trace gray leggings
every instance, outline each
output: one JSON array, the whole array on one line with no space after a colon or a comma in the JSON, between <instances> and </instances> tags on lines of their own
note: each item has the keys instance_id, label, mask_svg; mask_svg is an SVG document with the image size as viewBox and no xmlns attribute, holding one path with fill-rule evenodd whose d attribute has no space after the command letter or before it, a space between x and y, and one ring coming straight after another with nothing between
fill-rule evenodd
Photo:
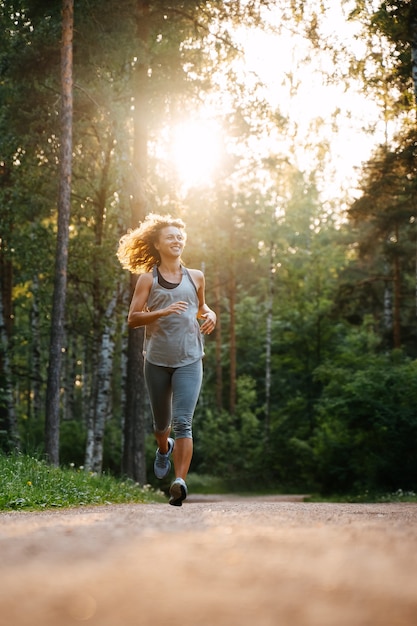
<instances>
[{"instance_id":1,"label":"gray leggings","mask_svg":"<svg viewBox=\"0 0 417 626\"><path fill-rule=\"evenodd\" d=\"M145 359L144 368L144 374L152 411L154 428L155 432L162 433L172 427L176 438L192 438L192 422L201 387L203 374L203 368L201 359L188 365L174 368L154 365Z\"/></svg>"}]
</instances>

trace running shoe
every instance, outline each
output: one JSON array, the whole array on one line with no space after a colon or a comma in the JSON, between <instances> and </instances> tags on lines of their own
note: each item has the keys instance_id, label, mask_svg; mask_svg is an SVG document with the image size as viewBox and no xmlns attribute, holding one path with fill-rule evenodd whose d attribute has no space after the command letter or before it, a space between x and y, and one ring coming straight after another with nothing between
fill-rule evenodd
<instances>
[{"instance_id":1,"label":"running shoe","mask_svg":"<svg viewBox=\"0 0 417 626\"><path fill-rule=\"evenodd\" d=\"M182 506L182 502L186 499L188 493L187 488L185 481L181 478L176 478L172 484L169 491L170 493L170 497L169 504L175 506Z\"/></svg>"},{"instance_id":2,"label":"running shoe","mask_svg":"<svg viewBox=\"0 0 417 626\"><path fill-rule=\"evenodd\" d=\"M171 462L169 458L174 448L174 441L172 438L168 438L168 451L165 455L159 452L159 448L157 449L154 464L154 470L155 476L159 479L163 479L169 473L171 466Z\"/></svg>"}]
</instances>

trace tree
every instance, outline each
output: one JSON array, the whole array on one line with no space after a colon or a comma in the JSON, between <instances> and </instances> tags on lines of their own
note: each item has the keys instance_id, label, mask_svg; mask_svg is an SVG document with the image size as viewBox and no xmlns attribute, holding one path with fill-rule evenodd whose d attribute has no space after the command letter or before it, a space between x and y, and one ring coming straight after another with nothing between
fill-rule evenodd
<instances>
[{"instance_id":1,"label":"tree","mask_svg":"<svg viewBox=\"0 0 417 626\"><path fill-rule=\"evenodd\" d=\"M58 206L58 223L55 270L55 280L52 315L46 407L45 434L46 443L45 447L49 462L54 465L59 465L59 427L60 383L64 321L67 279L69 230L71 195L72 155L72 133L73 89L72 61L73 23L73 0L63 0L62 40L61 55L61 76L62 98L61 121L61 157L60 184Z\"/></svg>"},{"instance_id":2,"label":"tree","mask_svg":"<svg viewBox=\"0 0 417 626\"><path fill-rule=\"evenodd\" d=\"M413 81L414 91L415 104L417 108L417 7L415 2L411 4L409 25L410 31L411 56L412 64L412 68L411 72Z\"/></svg>"},{"instance_id":3,"label":"tree","mask_svg":"<svg viewBox=\"0 0 417 626\"><path fill-rule=\"evenodd\" d=\"M8 433L8 440L5 447L10 449L19 450L20 446L17 417L13 399L12 374L8 347L9 343L3 305L3 288L0 291L0 367L1 377L0 381L1 387L0 405L2 409L1 413L5 415L5 419L0 422L3 433Z\"/></svg>"},{"instance_id":4,"label":"tree","mask_svg":"<svg viewBox=\"0 0 417 626\"><path fill-rule=\"evenodd\" d=\"M392 346L399 349L402 344L402 330L410 325L407 314L413 297L404 278L414 271L410 262L413 257L410 254L415 244L415 235L413 225L415 218L415 208L413 199L415 191L415 133L411 133L395 151L381 151L380 158L368 164L366 181L363 187L363 195L351 207L349 214L354 226L361 226L361 230L358 234L360 258L368 264L369 270L368 279L369 285L378 281L382 288L388 283L393 288ZM377 318L383 320L382 311L378 311ZM381 309L382 295L378 302Z\"/></svg>"},{"instance_id":5,"label":"tree","mask_svg":"<svg viewBox=\"0 0 417 626\"><path fill-rule=\"evenodd\" d=\"M370 322L339 343L330 362L325 362L316 372L316 377L323 385L323 392L316 405L317 425L310 442L314 453L314 467L317 481L324 493L353 493L395 491L399 489L413 489L417 475L417 467L414 449L417 427L415 407L416 387L413 382L416 374L416 362L406 358L399 352L379 353L378 346L379 341Z\"/></svg>"}]
</instances>

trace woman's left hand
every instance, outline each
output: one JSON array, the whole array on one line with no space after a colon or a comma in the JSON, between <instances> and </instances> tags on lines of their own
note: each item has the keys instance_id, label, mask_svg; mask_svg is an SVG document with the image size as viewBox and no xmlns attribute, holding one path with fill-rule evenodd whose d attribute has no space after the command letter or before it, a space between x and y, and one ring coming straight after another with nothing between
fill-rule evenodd
<instances>
[{"instance_id":1,"label":"woman's left hand","mask_svg":"<svg viewBox=\"0 0 417 626\"><path fill-rule=\"evenodd\" d=\"M215 314L213 310L208 312L201 315L201 316L204 320L205 321L201 324L200 329L203 334L210 334L215 328L217 319Z\"/></svg>"}]
</instances>

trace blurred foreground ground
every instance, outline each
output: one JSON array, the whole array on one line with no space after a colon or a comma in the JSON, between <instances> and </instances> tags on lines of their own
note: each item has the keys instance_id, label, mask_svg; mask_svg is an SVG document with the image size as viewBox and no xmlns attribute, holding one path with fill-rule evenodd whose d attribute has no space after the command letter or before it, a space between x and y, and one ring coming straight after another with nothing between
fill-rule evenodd
<instances>
[{"instance_id":1,"label":"blurred foreground ground","mask_svg":"<svg viewBox=\"0 0 417 626\"><path fill-rule=\"evenodd\" d=\"M252 498L191 496L180 509L166 504L124 505L35 513L16 512L0 514L0 626L66 626L83 623L99 626L401 626L417 626L417 504L313 504L282 497Z\"/></svg>"}]
</instances>

